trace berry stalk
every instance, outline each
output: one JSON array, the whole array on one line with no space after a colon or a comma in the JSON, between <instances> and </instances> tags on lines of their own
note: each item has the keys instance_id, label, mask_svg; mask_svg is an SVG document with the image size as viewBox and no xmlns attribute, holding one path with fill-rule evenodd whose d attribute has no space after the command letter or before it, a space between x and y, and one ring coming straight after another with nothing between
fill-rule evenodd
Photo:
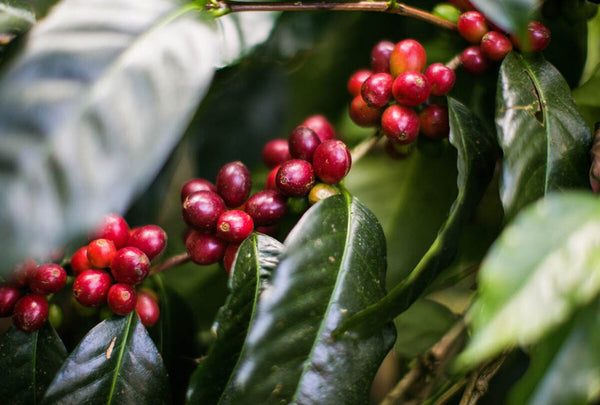
<instances>
[{"instance_id":1,"label":"berry stalk","mask_svg":"<svg viewBox=\"0 0 600 405\"><path fill-rule=\"evenodd\" d=\"M186 263L191 260L189 255L186 251L186 253L179 254L163 261L159 264L153 267L150 271L149 276L154 275L173 268Z\"/></svg>"},{"instance_id":2,"label":"berry stalk","mask_svg":"<svg viewBox=\"0 0 600 405\"><path fill-rule=\"evenodd\" d=\"M213 12L219 16L231 13L250 11L362 11L367 11L382 12L401 15L421 20L451 30L456 30L456 24L443 19L423 10L405 5L401 3L384 1L333 2L316 2L312 1L306 2L244 2L236 1L219 0L208 3L205 7L205 9Z\"/></svg>"}]
</instances>

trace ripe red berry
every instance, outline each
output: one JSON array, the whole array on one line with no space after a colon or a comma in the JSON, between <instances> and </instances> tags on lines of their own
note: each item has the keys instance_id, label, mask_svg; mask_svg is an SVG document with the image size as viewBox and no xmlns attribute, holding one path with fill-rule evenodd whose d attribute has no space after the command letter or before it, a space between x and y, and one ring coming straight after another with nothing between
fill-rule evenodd
<instances>
[{"instance_id":1,"label":"ripe red berry","mask_svg":"<svg viewBox=\"0 0 600 405\"><path fill-rule=\"evenodd\" d=\"M48 318L49 312L49 305L47 301L44 297L34 294L29 294L22 297L15 303L13 311L12 320L15 327L20 330L26 332L32 332L40 329Z\"/></svg>"},{"instance_id":2,"label":"ripe red berry","mask_svg":"<svg viewBox=\"0 0 600 405\"><path fill-rule=\"evenodd\" d=\"M351 118L353 122L362 127L374 127L378 125L381 117L381 110L376 108L369 107L360 94L352 100L350 105L349 112Z\"/></svg>"},{"instance_id":3,"label":"ripe red berry","mask_svg":"<svg viewBox=\"0 0 600 405\"><path fill-rule=\"evenodd\" d=\"M107 302L110 309L117 315L126 315L135 310L137 298L135 290L132 286L120 283L117 283L112 285L109 289L107 297Z\"/></svg>"},{"instance_id":4,"label":"ripe red berry","mask_svg":"<svg viewBox=\"0 0 600 405\"><path fill-rule=\"evenodd\" d=\"M363 69L364 70L359 70L353 73L348 81L347 86L348 91L351 96L355 97L361 94L361 88L364 81L368 79L373 73L372 71Z\"/></svg>"},{"instance_id":5,"label":"ripe red berry","mask_svg":"<svg viewBox=\"0 0 600 405\"><path fill-rule=\"evenodd\" d=\"M218 220L217 229L217 236L231 243L237 243L241 242L249 236L254 229L254 223L251 216L246 212L238 210L230 210L223 213Z\"/></svg>"},{"instance_id":6,"label":"ripe red berry","mask_svg":"<svg viewBox=\"0 0 600 405\"><path fill-rule=\"evenodd\" d=\"M15 266L12 271L8 278L8 283L17 287L21 288L27 286L29 277L35 272L37 268L37 264L35 260L31 258L28 258L23 261Z\"/></svg>"},{"instance_id":7,"label":"ripe red berry","mask_svg":"<svg viewBox=\"0 0 600 405\"><path fill-rule=\"evenodd\" d=\"M74 275L78 275L84 271L93 268L89 262L87 255L87 246L83 246L76 251L72 256L70 261L70 265Z\"/></svg>"},{"instance_id":8,"label":"ripe red berry","mask_svg":"<svg viewBox=\"0 0 600 405\"><path fill-rule=\"evenodd\" d=\"M223 259L223 265L228 275L231 275L231 272L234 261L236 256L239 249L240 243L232 243L227 246Z\"/></svg>"},{"instance_id":9,"label":"ripe red berry","mask_svg":"<svg viewBox=\"0 0 600 405\"><path fill-rule=\"evenodd\" d=\"M135 308L136 312L139 317L141 322L144 326L149 327L153 326L158 320L160 315L160 310L157 302L151 295L144 292L139 292Z\"/></svg>"},{"instance_id":10,"label":"ripe red berry","mask_svg":"<svg viewBox=\"0 0 600 405\"><path fill-rule=\"evenodd\" d=\"M209 191L199 191L188 196L182 205L182 215L185 222L190 226L202 232L214 232L219 217L226 209L225 201L216 193Z\"/></svg>"},{"instance_id":11,"label":"ripe red berry","mask_svg":"<svg viewBox=\"0 0 600 405\"><path fill-rule=\"evenodd\" d=\"M460 16L457 24L457 28L461 36L471 43L478 44L489 29L485 17L480 13L476 11L467 11Z\"/></svg>"},{"instance_id":12,"label":"ripe red berry","mask_svg":"<svg viewBox=\"0 0 600 405\"><path fill-rule=\"evenodd\" d=\"M291 133L288 139L289 149L292 158L305 160L311 162L314 151L321 142L317 134L311 129L305 126L297 126Z\"/></svg>"},{"instance_id":13,"label":"ripe red berry","mask_svg":"<svg viewBox=\"0 0 600 405\"><path fill-rule=\"evenodd\" d=\"M287 209L287 204L286 199L275 190L262 190L251 196L246 203L245 208L246 212L251 216L256 226L264 226L273 225L281 221L285 216Z\"/></svg>"},{"instance_id":14,"label":"ripe red berry","mask_svg":"<svg viewBox=\"0 0 600 405\"><path fill-rule=\"evenodd\" d=\"M204 179L198 178L193 178L185 183L182 187L181 192L181 200L182 202L191 194L198 191L211 191L216 193L216 187L209 181Z\"/></svg>"},{"instance_id":15,"label":"ripe red berry","mask_svg":"<svg viewBox=\"0 0 600 405\"><path fill-rule=\"evenodd\" d=\"M197 264L202 265L207 265L215 263L222 259L227 245L227 242L211 234L204 234L196 231L192 231L185 240L186 249L192 261Z\"/></svg>"},{"instance_id":16,"label":"ripe red berry","mask_svg":"<svg viewBox=\"0 0 600 405\"><path fill-rule=\"evenodd\" d=\"M394 97L398 103L407 106L416 106L425 102L428 98L430 94L430 85L425 75L417 72L405 72L401 74L394 80L392 89Z\"/></svg>"},{"instance_id":17,"label":"ripe red berry","mask_svg":"<svg viewBox=\"0 0 600 405\"><path fill-rule=\"evenodd\" d=\"M410 108L398 105L392 105L387 108L382 115L381 126L384 133L390 140L398 144L407 144L412 142L417 138L419 131L419 120L415 111Z\"/></svg>"},{"instance_id":18,"label":"ripe red berry","mask_svg":"<svg viewBox=\"0 0 600 405\"><path fill-rule=\"evenodd\" d=\"M503 34L499 32L495 31L490 31L484 35L481 41L480 47L483 54L489 59L495 61L499 61L503 60L506 55L512 50L513 46L511 41Z\"/></svg>"},{"instance_id":19,"label":"ripe red berry","mask_svg":"<svg viewBox=\"0 0 600 405\"><path fill-rule=\"evenodd\" d=\"M376 44L373 48L370 55L370 60L372 71L375 73L390 73L390 57L395 45L395 44L389 41L384 40Z\"/></svg>"},{"instance_id":20,"label":"ripe red berry","mask_svg":"<svg viewBox=\"0 0 600 405\"><path fill-rule=\"evenodd\" d=\"M107 239L113 241L117 250L125 246L126 246L129 236L130 229L124 218L117 214L112 213L105 216L94 232L90 240L95 239Z\"/></svg>"},{"instance_id":21,"label":"ripe red berry","mask_svg":"<svg viewBox=\"0 0 600 405\"><path fill-rule=\"evenodd\" d=\"M89 307L94 307L99 306L105 303L108 291L112 283L112 279L108 272L101 270L95 270L94 269L84 271L75 278L73 285L73 294L77 301L83 305Z\"/></svg>"},{"instance_id":22,"label":"ripe red berry","mask_svg":"<svg viewBox=\"0 0 600 405\"><path fill-rule=\"evenodd\" d=\"M114 257L110 267L113 277L119 282L134 285L141 283L148 275L150 270L150 261L146 255L140 250L134 247L126 247L119 250Z\"/></svg>"},{"instance_id":23,"label":"ripe red berry","mask_svg":"<svg viewBox=\"0 0 600 405\"><path fill-rule=\"evenodd\" d=\"M162 228L156 225L146 225L132 230L128 244L128 246L136 247L146 254L150 260L152 260L160 255L166 247L167 243L167 234Z\"/></svg>"},{"instance_id":24,"label":"ripe red berry","mask_svg":"<svg viewBox=\"0 0 600 405\"><path fill-rule=\"evenodd\" d=\"M313 168L317 177L325 183L332 184L338 183L349 173L352 162L351 155L346 145L341 140L331 140L319 145L313 158Z\"/></svg>"},{"instance_id":25,"label":"ripe red berry","mask_svg":"<svg viewBox=\"0 0 600 405\"><path fill-rule=\"evenodd\" d=\"M397 43L394 48L390 56L390 73L395 77L407 71L422 72L426 64L426 51L420 43L411 39L407 39Z\"/></svg>"},{"instance_id":26,"label":"ripe red berry","mask_svg":"<svg viewBox=\"0 0 600 405\"><path fill-rule=\"evenodd\" d=\"M117 250L112 240L104 239L97 239L90 242L87 247L87 255L89 263L95 268L101 269L110 267L110 264Z\"/></svg>"},{"instance_id":27,"label":"ripe red berry","mask_svg":"<svg viewBox=\"0 0 600 405\"><path fill-rule=\"evenodd\" d=\"M0 317L6 317L12 315L13 310L14 306L17 301L21 296L21 290L17 287L9 285L0 285Z\"/></svg>"},{"instance_id":28,"label":"ripe red berry","mask_svg":"<svg viewBox=\"0 0 600 405\"><path fill-rule=\"evenodd\" d=\"M432 95L439 96L447 94L453 87L455 83L456 77L454 70L453 70L441 63L433 63L426 69L425 75L430 85Z\"/></svg>"},{"instance_id":29,"label":"ripe red berry","mask_svg":"<svg viewBox=\"0 0 600 405\"><path fill-rule=\"evenodd\" d=\"M224 165L217 174L216 182L217 192L221 196L228 207L237 207L243 204L249 196L252 186L250 173L247 167L242 162L236 161Z\"/></svg>"},{"instance_id":30,"label":"ripe red berry","mask_svg":"<svg viewBox=\"0 0 600 405\"><path fill-rule=\"evenodd\" d=\"M512 39L516 47L526 52L539 52L545 49L549 45L551 38L550 30L543 24L537 21L532 21L528 23L526 39L524 43L520 43L514 36Z\"/></svg>"},{"instance_id":31,"label":"ripe red berry","mask_svg":"<svg viewBox=\"0 0 600 405\"><path fill-rule=\"evenodd\" d=\"M462 65L466 71L472 74L477 75L483 74L487 70L489 66L488 62L486 58L481 51L480 46L472 46L467 48L462 52L460 57Z\"/></svg>"},{"instance_id":32,"label":"ripe red berry","mask_svg":"<svg viewBox=\"0 0 600 405\"><path fill-rule=\"evenodd\" d=\"M336 135L335 130L332 124L322 115L312 115L304 120L301 125L306 126L313 130L317 135L321 142L331 139L335 139Z\"/></svg>"},{"instance_id":33,"label":"ripe red berry","mask_svg":"<svg viewBox=\"0 0 600 405\"><path fill-rule=\"evenodd\" d=\"M281 165L278 165L270 171L266 178L265 187L268 190L277 190L276 181L276 176L279 169Z\"/></svg>"},{"instance_id":34,"label":"ripe red berry","mask_svg":"<svg viewBox=\"0 0 600 405\"><path fill-rule=\"evenodd\" d=\"M67 279L67 274L63 267L53 263L46 263L48 264L43 264L37 267L36 271L32 274L29 280L29 286L34 293L42 296L56 293L65 286Z\"/></svg>"},{"instance_id":35,"label":"ripe red berry","mask_svg":"<svg viewBox=\"0 0 600 405\"><path fill-rule=\"evenodd\" d=\"M289 148L288 141L284 139L275 139L266 143L262 151L262 158L265 164L268 168L272 168L292 158L290 154Z\"/></svg>"},{"instance_id":36,"label":"ripe red berry","mask_svg":"<svg viewBox=\"0 0 600 405\"><path fill-rule=\"evenodd\" d=\"M449 126L449 119L447 107L432 104L425 107L419 114L420 132L427 136L434 139L442 139L448 137L450 129Z\"/></svg>"},{"instance_id":37,"label":"ripe red berry","mask_svg":"<svg viewBox=\"0 0 600 405\"><path fill-rule=\"evenodd\" d=\"M276 182L277 188L284 196L293 197L298 197L305 196L311 189L315 182L315 175L311 164L304 160L298 159L294 159L282 164L276 176Z\"/></svg>"},{"instance_id":38,"label":"ripe red berry","mask_svg":"<svg viewBox=\"0 0 600 405\"><path fill-rule=\"evenodd\" d=\"M376 73L372 75L362 84L361 95L363 99L367 104L369 106L373 108L380 108L385 106L389 101L392 95L392 84L394 81L393 77L388 73Z\"/></svg>"}]
</instances>

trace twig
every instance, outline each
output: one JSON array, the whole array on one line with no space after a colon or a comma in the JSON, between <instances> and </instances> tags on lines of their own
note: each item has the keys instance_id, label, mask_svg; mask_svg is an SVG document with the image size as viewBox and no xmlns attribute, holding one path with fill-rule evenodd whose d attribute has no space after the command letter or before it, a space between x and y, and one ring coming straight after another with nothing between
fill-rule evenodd
<instances>
[{"instance_id":1,"label":"twig","mask_svg":"<svg viewBox=\"0 0 600 405\"><path fill-rule=\"evenodd\" d=\"M154 275L173 268L186 263L191 260L188 253L183 253L172 257L160 263L152 268L149 275Z\"/></svg>"},{"instance_id":2,"label":"twig","mask_svg":"<svg viewBox=\"0 0 600 405\"><path fill-rule=\"evenodd\" d=\"M386 396L380 405L391 405L398 404L405 394L417 381L421 380L424 374L426 374L427 370L423 363L422 359L418 358L417 363L396 385Z\"/></svg>"},{"instance_id":3,"label":"twig","mask_svg":"<svg viewBox=\"0 0 600 405\"><path fill-rule=\"evenodd\" d=\"M486 393L489 386L490 381L498 371L504 362L508 354L506 353L499 358L483 366L472 375L463 394L459 405L475 405L480 398Z\"/></svg>"},{"instance_id":4,"label":"twig","mask_svg":"<svg viewBox=\"0 0 600 405\"><path fill-rule=\"evenodd\" d=\"M443 19L423 10L405 5L401 3L384 1L333 2L328 1L288 2L242 2L238 1L216 0L207 4L205 8L212 11L218 15L224 15L230 13L250 11L315 11L319 10L338 11L369 11L391 13L416 18L447 29L456 30L456 24L447 20Z\"/></svg>"},{"instance_id":5,"label":"twig","mask_svg":"<svg viewBox=\"0 0 600 405\"><path fill-rule=\"evenodd\" d=\"M459 66L460 68L461 63L460 54L454 56L450 61L446 63L446 66L451 69L454 70L458 69Z\"/></svg>"},{"instance_id":6,"label":"twig","mask_svg":"<svg viewBox=\"0 0 600 405\"><path fill-rule=\"evenodd\" d=\"M382 138L378 131L374 135L368 138L361 142L353 148L351 152L352 162L355 163L359 160L371 150L378 142Z\"/></svg>"}]
</instances>

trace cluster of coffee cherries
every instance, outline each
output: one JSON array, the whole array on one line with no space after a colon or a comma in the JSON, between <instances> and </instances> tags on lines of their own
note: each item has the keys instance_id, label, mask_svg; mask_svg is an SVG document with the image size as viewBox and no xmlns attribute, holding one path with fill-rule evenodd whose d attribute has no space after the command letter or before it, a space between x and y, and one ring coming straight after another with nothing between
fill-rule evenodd
<instances>
[{"instance_id":1,"label":"cluster of coffee cherries","mask_svg":"<svg viewBox=\"0 0 600 405\"><path fill-rule=\"evenodd\" d=\"M0 317L12 316L13 325L22 331L31 332L40 329L49 316L49 308L48 297L64 288L68 278L67 268L74 277L73 295L79 304L88 307L97 307L107 304L109 309L115 314L124 315L136 310L144 326L153 326L159 318L159 309L157 295L150 290L136 292L135 286L141 283L149 274L151 260L160 255L166 246L167 238L166 233L159 226L149 225L131 229L123 218L115 213L105 216L88 244L77 250L72 256L66 269L57 263L38 264L30 258L17 265L6 283L0 286Z\"/></svg>"},{"instance_id":2,"label":"cluster of coffee cherries","mask_svg":"<svg viewBox=\"0 0 600 405\"><path fill-rule=\"evenodd\" d=\"M434 97L446 95L454 85L456 77L452 69L441 63L433 63L426 68L427 55L425 49L417 40L405 39L395 44L389 41L381 41L372 48L370 69L363 69L356 72L351 76L347 84L348 91L353 97L349 111L351 119L358 125L364 127L379 127L388 139L388 145L400 145L404 147L398 151L410 151L419 133L433 139L443 139L449 136L448 108L436 101Z\"/></svg>"},{"instance_id":3,"label":"cluster of coffee cherries","mask_svg":"<svg viewBox=\"0 0 600 405\"><path fill-rule=\"evenodd\" d=\"M237 161L225 164L219 171L214 183L202 178L195 178L186 182L181 189L182 216L189 228L185 235L186 249L192 261L203 266L221 261L229 274L239 246L254 230L270 235L277 234L277 227L288 211L288 204L291 199L306 198L312 203L340 192L336 185L348 174L351 164L351 155L345 144L335 138L335 131L325 117L318 115L310 117L292 131L287 139L275 139L265 145L262 152L263 161L271 170L267 177L265 189L251 195L252 182L249 170L242 162Z\"/></svg>"}]
</instances>

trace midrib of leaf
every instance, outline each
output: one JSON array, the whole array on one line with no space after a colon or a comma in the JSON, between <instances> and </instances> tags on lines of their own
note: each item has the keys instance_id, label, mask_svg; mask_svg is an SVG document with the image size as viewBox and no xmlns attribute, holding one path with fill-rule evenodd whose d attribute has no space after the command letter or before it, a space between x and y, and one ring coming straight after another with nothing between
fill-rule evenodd
<instances>
[{"instance_id":1,"label":"midrib of leaf","mask_svg":"<svg viewBox=\"0 0 600 405\"><path fill-rule=\"evenodd\" d=\"M292 400L296 400L299 393L300 384L310 366L314 351L321 340L319 339L322 334L332 306L333 301L331 298L337 290L346 271L339 271L326 309L318 330L316 333L314 341L306 361L304 363L303 369L298 381L297 387ZM350 206L352 202L347 190L343 194L346 201L347 215L347 219L346 238L344 246L344 250L341 258L339 267L343 269L347 258L350 239L352 218L351 220L351 210Z\"/></svg>"},{"instance_id":2,"label":"midrib of leaf","mask_svg":"<svg viewBox=\"0 0 600 405\"><path fill-rule=\"evenodd\" d=\"M118 354L117 361L117 365L114 373L108 398L107 405L111 405L118 377L122 363L122 360L126 346L130 330L131 325L135 311L129 314L128 319L120 349Z\"/></svg>"},{"instance_id":3,"label":"midrib of leaf","mask_svg":"<svg viewBox=\"0 0 600 405\"><path fill-rule=\"evenodd\" d=\"M37 405L37 396L36 377L37 351L37 347L39 335L39 330L34 332L35 335L34 340L33 350L32 369L32 379L33 383L32 387L33 393L33 403Z\"/></svg>"},{"instance_id":4,"label":"midrib of leaf","mask_svg":"<svg viewBox=\"0 0 600 405\"><path fill-rule=\"evenodd\" d=\"M546 138L546 163L545 172L544 191L544 195L548 194L548 190L550 178L550 173L548 165L550 161L550 144L549 121L547 114L547 106L545 94L540 83L534 74L532 69L528 62L521 55L517 55L527 70L526 71L535 88L536 93L538 97L538 101L540 104L540 108L542 112L543 120L542 127L543 125Z\"/></svg>"},{"instance_id":5,"label":"midrib of leaf","mask_svg":"<svg viewBox=\"0 0 600 405\"><path fill-rule=\"evenodd\" d=\"M256 308L258 301L258 297L260 289L260 264L258 258L258 252L257 248L258 244L258 239L255 234L254 237L255 242L253 245L255 255L256 267L256 280L254 298L252 306L251 315L250 319L248 323L248 328L246 332L246 337L249 329L253 322L256 312ZM242 345L242 348L234 366L225 385L223 386L224 388L221 393L218 403L220 403L223 398L223 395L227 392L227 388L234 377L236 371L240 362L245 351L246 345Z\"/></svg>"}]
</instances>

